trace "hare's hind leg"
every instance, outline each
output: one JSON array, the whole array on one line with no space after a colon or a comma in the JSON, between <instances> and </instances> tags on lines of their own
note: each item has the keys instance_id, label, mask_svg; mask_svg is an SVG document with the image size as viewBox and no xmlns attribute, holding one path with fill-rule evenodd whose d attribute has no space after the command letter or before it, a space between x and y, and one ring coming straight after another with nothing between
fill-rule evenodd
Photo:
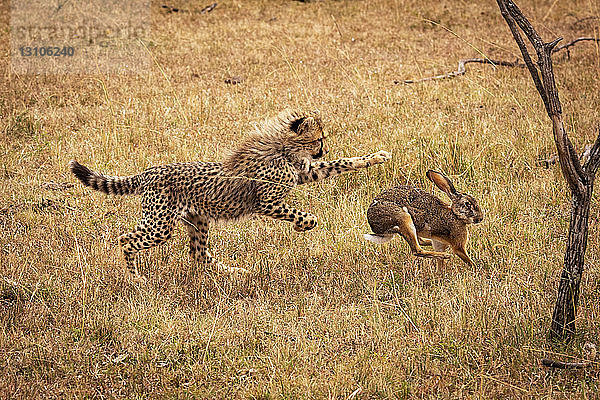
<instances>
[{"instance_id":1,"label":"hare's hind leg","mask_svg":"<svg viewBox=\"0 0 600 400\"><path fill-rule=\"evenodd\" d=\"M431 239L423 238L418 236L418 241L420 246L433 246L433 242ZM437 251L439 250L435 249L433 249Z\"/></svg>"},{"instance_id":2,"label":"hare's hind leg","mask_svg":"<svg viewBox=\"0 0 600 400\"><path fill-rule=\"evenodd\" d=\"M405 208L396 215L398 224L396 227L398 233L402 235L409 245L413 254L418 257L441 259L448 259L452 256L450 254L434 251L423 250L420 245L420 238L419 238L411 216Z\"/></svg>"}]
</instances>

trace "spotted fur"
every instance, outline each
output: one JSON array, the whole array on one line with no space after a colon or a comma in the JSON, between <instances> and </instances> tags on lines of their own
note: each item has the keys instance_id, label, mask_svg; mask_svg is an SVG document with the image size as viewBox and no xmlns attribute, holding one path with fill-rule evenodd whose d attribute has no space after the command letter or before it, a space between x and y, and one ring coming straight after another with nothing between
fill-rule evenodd
<instances>
[{"instance_id":1,"label":"spotted fur","mask_svg":"<svg viewBox=\"0 0 600 400\"><path fill-rule=\"evenodd\" d=\"M240 269L228 268L215 261L208 251L207 244L210 225L218 221L235 220L255 214L265 215L277 219L292 222L296 231L308 231L317 225L316 216L297 210L284 202L285 198L296 185L317 181L328 177L381 163L389 159L391 154L382 151L366 156L327 161L316 161L328 152L325 132L318 112L284 111L275 118L257 125L255 131L221 162L197 162L181 163L152 167L137 175L126 177L107 176L93 171L74 160L70 162L70 169L83 184L107 194L119 195L138 194L142 196L142 218L132 231L119 237L129 271L139 277L135 257L139 251L161 244L170 239L176 221L182 220L186 226L190 240L190 253L193 259L205 265L216 264L228 271L232 272Z\"/></svg>"}]
</instances>

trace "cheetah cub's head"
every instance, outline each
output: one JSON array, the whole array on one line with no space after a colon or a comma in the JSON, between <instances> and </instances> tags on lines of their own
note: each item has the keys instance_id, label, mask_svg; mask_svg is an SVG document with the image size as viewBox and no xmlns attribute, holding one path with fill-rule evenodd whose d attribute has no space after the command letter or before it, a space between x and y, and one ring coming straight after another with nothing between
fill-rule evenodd
<instances>
[{"instance_id":1,"label":"cheetah cub's head","mask_svg":"<svg viewBox=\"0 0 600 400\"><path fill-rule=\"evenodd\" d=\"M300 158L319 159L328 153L329 149L326 141L327 133L323 128L322 120L319 115L318 111L314 111L305 116L294 121L289 125L293 135L290 139L290 147Z\"/></svg>"}]
</instances>

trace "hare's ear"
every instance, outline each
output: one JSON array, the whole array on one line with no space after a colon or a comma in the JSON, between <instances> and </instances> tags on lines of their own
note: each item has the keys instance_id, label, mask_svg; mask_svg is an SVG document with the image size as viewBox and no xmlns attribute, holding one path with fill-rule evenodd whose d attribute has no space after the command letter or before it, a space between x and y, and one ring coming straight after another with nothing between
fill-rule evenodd
<instances>
[{"instance_id":1,"label":"hare's ear","mask_svg":"<svg viewBox=\"0 0 600 400\"><path fill-rule=\"evenodd\" d=\"M446 176L439 172L431 170L427 170L426 176L441 190L451 197L457 196L458 194L451 181Z\"/></svg>"}]
</instances>

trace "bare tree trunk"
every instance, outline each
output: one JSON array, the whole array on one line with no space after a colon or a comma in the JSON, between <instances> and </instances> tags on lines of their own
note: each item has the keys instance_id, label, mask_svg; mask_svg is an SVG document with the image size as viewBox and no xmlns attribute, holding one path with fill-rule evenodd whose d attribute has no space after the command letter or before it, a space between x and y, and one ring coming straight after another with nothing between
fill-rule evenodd
<instances>
[{"instance_id":1,"label":"bare tree trunk","mask_svg":"<svg viewBox=\"0 0 600 400\"><path fill-rule=\"evenodd\" d=\"M501 12L511 31L544 104L548 115L552 121L554 139L556 144L561 171L571 192L572 200L571 217L563 269L558 291L558 296L553 315L549 337L552 340L570 340L575 332L575 320L583 271L588 232L588 220L595 175L600 165L600 133L590 151L589 156L582 166L564 127L561 106L554 78L551 55L561 38L545 43L512 0L497 0ZM533 62L520 32L523 32L535 50L538 56L537 67Z\"/></svg>"},{"instance_id":2,"label":"bare tree trunk","mask_svg":"<svg viewBox=\"0 0 600 400\"><path fill-rule=\"evenodd\" d=\"M580 198L573 196L572 211L565 257L564 260L564 267L558 289L558 296L553 315L550 332L550 340L559 340L571 338L575 332L575 320L579 297L580 285L582 277L584 261L584 256L587 244L589 207L592 193L591 188L584 197Z\"/></svg>"}]
</instances>

